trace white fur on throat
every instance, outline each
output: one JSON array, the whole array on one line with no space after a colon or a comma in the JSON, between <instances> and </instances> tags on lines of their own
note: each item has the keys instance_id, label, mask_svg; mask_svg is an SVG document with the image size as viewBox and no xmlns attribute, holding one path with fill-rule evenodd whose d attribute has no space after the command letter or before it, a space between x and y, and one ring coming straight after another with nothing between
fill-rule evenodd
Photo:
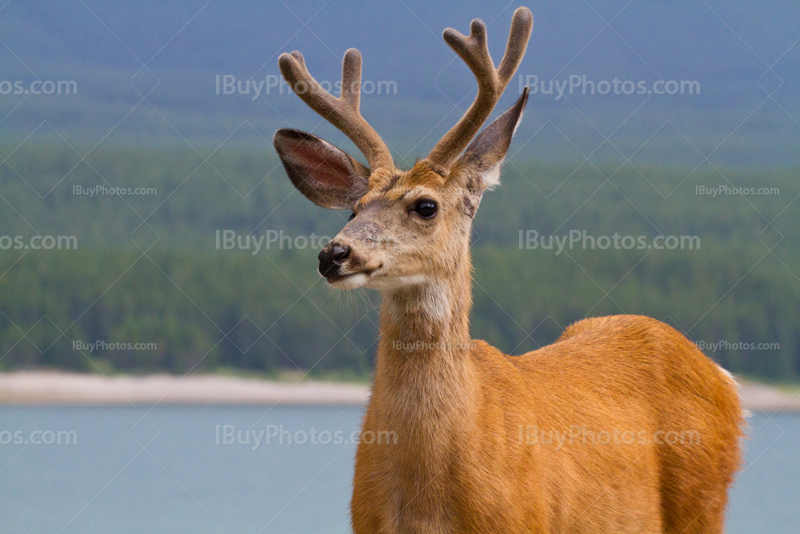
<instances>
[{"instance_id":1,"label":"white fur on throat","mask_svg":"<svg viewBox=\"0 0 800 534\"><path fill-rule=\"evenodd\" d=\"M369 280L367 287L381 291L390 291L407 287L415 286L424 284L427 279L424 275L412 275L408 276L404 276L388 278L382 278L378 277Z\"/></svg>"},{"instance_id":2,"label":"white fur on throat","mask_svg":"<svg viewBox=\"0 0 800 534\"><path fill-rule=\"evenodd\" d=\"M384 295L384 304L394 320L399 320L405 313L423 313L431 322L440 323L448 323L452 318L452 312L451 301L448 290L440 284L430 283L420 289L420 295L409 304L405 298L400 298L392 294L392 290L386 291ZM419 275L413 278L428 279Z\"/></svg>"}]
</instances>

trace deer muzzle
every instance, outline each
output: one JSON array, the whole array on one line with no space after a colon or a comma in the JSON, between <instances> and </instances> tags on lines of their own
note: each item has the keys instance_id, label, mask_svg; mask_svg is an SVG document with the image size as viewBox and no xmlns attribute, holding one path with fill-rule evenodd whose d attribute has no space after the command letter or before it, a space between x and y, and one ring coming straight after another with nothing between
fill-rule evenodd
<instances>
[{"instance_id":1,"label":"deer muzzle","mask_svg":"<svg viewBox=\"0 0 800 534\"><path fill-rule=\"evenodd\" d=\"M319 263L319 273L328 280L332 280L341 275L342 266L343 262L347 259L350 253L350 247L346 245L342 245L335 242L329 242L318 255Z\"/></svg>"}]
</instances>

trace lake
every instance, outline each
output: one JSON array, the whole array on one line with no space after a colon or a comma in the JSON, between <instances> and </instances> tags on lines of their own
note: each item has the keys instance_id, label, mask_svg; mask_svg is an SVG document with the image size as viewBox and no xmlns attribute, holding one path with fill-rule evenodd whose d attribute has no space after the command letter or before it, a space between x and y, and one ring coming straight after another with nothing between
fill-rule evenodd
<instances>
[{"instance_id":1,"label":"lake","mask_svg":"<svg viewBox=\"0 0 800 534\"><path fill-rule=\"evenodd\" d=\"M97 534L186 533L349 533L348 509L355 448L353 441L363 414L359 408L313 407L192 407L110 408L26 407L0 407L0 530L3 534L66 533ZM796 531L800 522L800 416L779 414L751 418L750 440L746 442L747 464L732 491L727 533L733 534L782 534Z\"/></svg>"}]
</instances>

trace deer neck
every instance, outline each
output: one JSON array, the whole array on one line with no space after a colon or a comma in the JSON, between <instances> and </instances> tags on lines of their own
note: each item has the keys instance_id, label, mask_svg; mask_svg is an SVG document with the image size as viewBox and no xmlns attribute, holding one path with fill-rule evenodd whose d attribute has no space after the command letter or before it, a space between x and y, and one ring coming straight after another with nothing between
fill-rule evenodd
<instances>
[{"instance_id":1,"label":"deer neck","mask_svg":"<svg viewBox=\"0 0 800 534\"><path fill-rule=\"evenodd\" d=\"M376 369L374 395L381 398L383 410L398 422L411 424L419 416L430 419L455 417L457 413L465 409L474 382L470 356L469 314L471 307L471 265L468 248L451 272L421 284L384 292L380 316L380 336Z\"/></svg>"},{"instance_id":2,"label":"deer neck","mask_svg":"<svg viewBox=\"0 0 800 534\"><path fill-rule=\"evenodd\" d=\"M365 422L369 420L370 430L390 431L396 438L395 446L379 448L375 453L381 469L388 474L382 486L393 506L388 515L396 518L399 532L409 530L415 518L424 517L437 524L447 524L449 513L443 506L442 496L453 490L454 485L445 474L458 452L469 443L468 433L473 429L476 409L475 392L479 385L471 364L469 326L468 318L471 305L469 260L450 276L437 278L435 282L383 293L380 323L381 330L373 391Z\"/></svg>"}]
</instances>

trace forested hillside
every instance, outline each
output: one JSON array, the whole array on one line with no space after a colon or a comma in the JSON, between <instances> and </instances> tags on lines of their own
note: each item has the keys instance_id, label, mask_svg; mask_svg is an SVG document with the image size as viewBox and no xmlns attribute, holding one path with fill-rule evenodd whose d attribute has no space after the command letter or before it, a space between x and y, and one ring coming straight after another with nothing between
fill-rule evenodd
<instances>
[{"instance_id":1,"label":"forested hillside","mask_svg":"<svg viewBox=\"0 0 800 534\"><path fill-rule=\"evenodd\" d=\"M368 374L375 349L378 295L367 291L346 295L329 290L316 273L315 239L338 232L349 214L317 208L293 190L271 151L221 150L206 162L192 150L99 148L82 162L70 149L38 146L18 149L0 168L0 234L22 240L0 239L0 369L46 366L65 369L181 372L233 368L269 373L287 368L356 375ZM583 317L613 313L643 313L671 323L703 346L708 354L733 371L784 381L800 373L800 279L800 219L795 201L800 191L796 170L659 169L644 166L530 165L518 156L505 165L502 186L486 195L475 222L474 249L475 274L473 334L515 354L552 342L566 325ZM244 245L227 251L225 236L233 235ZM60 237L75 238L61 247L42 247ZM139 193L107 194L115 187L143 189ZM30 248L32 236L53 236Z\"/></svg>"}]
</instances>

